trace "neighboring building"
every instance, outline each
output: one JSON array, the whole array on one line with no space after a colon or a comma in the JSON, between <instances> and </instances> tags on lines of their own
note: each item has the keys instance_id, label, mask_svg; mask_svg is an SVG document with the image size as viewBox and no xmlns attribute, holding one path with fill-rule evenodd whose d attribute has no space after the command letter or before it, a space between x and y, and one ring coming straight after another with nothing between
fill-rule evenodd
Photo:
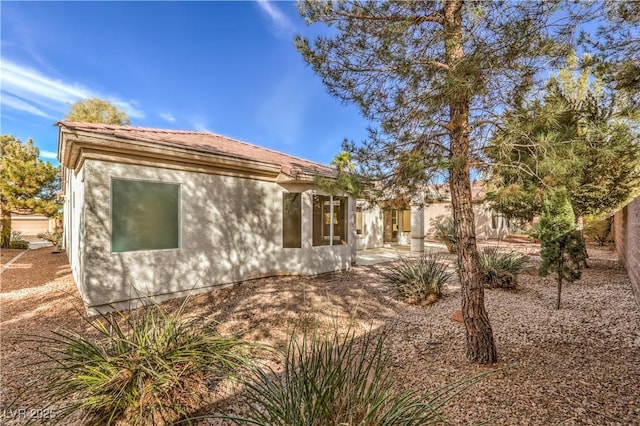
<instances>
[{"instance_id":1,"label":"neighboring building","mask_svg":"<svg viewBox=\"0 0 640 426\"><path fill-rule=\"evenodd\" d=\"M25 237L34 237L40 234L48 232L54 232L56 225L56 220L40 214L23 214L11 213L11 228L12 232L19 232Z\"/></svg>"},{"instance_id":2,"label":"neighboring building","mask_svg":"<svg viewBox=\"0 0 640 426\"><path fill-rule=\"evenodd\" d=\"M617 253L625 268L628 274L637 302L640 307L640 195L614 214L614 238Z\"/></svg>"},{"instance_id":3,"label":"neighboring building","mask_svg":"<svg viewBox=\"0 0 640 426\"><path fill-rule=\"evenodd\" d=\"M326 166L207 132L178 131L60 121L58 155L63 168L65 246L76 283L89 312L135 307L148 296L158 300L180 296L254 278L279 275L311 275L347 269L356 259L355 199L325 194L314 185L314 176L335 177L335 170Z\"/></svg>"}]
</instances>

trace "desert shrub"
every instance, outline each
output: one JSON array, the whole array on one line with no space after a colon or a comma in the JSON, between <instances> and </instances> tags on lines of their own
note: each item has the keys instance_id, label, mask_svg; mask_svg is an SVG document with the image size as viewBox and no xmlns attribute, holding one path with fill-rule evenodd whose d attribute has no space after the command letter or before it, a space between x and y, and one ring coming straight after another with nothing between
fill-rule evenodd
<instances>
[{"instance_id":1,"label":"desert shrub","mask_svg":"<svg viewBox=\"0 0 640 426\"><path fill-rule=\"evenodd\" d=\"M24 238L20 232L16 231L12 231L11 234L10 245L9 249L28 249L29 247L29 242Z\"/></svg>"},{"instance_id":2,"label":"desert shrub","mask_svg":"<svg viewBox=\"0 0 640 426\"><path fill-rule=\"evenodd\" d=\"M128 314L120 312L100 315L98 319L88 320L97 334L98 338L90 338L73 331L55 332L53 337L36 337L31 339L39 345L38 351L46 355L52 364L48 386L42 390L43 397L56 404L61 403L63 408L56 411L57 418L65 418L72 413L81 411L83 424L163 425L173 423L201 408L208 393L206 382L213 376L221 377L233 369L245 364L248 360L243 341L219 335L211 323L205 324L184 317L183 307L171 314L157 305L153 305L139 312Z\"/></svg>"},{"instance_id":3,"label":"desert shrub","mask_svg":"<svg viewBox=\"0 0 640 426\"><path fill-rule=\"evenodd\" d=\"M457 239L455 233L455 224L453 218L442 218L434 224L434 235L437 240L442 242L446 245L447 249L450 253L457 253Z\"/></svg>"},{"instance_id":4,"label":"desert shrub","mask_svg":"<svg viewBox=\"0 0 640 426\"><path fill-rule=\"evenodd\" d=\"M517 275L522 272L527 261L527 256L517 251L502 251L496 247L492 247L479 252L479 262L482 278L481 278L485 288L516 288L517 284Z\"/></svg>"},{"instance_id":5,"label":"desert shrub","mask_svg":"<svg viewBox=\"0 0 640 426\"><path fill-rule=\"evenodd\" d=\"M368 426L379 425L426 425L444 422L438 410L451 396L451 387L430 394L417 390L400 393L391 391L394 381L388 369L389 356L384 349L384 336L376 337L369 333L357 338L352 330L342 336L336 329L331 335L320 336L317 332L297 338L291 335L284 357L284 371L279 373L268 367L256 368L243 382L247 390L247 416L231 418L237 424L264 425L303 425L307 426L350 425Z\"/></svg>"},{"instance_id":6,"label":"desert shrub","mask_svg":"<svg viewBox=\"0 0 640 426\"><path fill-rule=\"evenodd\" d=\"M42 233L38 234L38 237L42 239L46 240L52 243L54 246L59 244L62 238L62 232L44 232L46 233Z\"/></svg>"},{"instance_id":7,"label":"desert shrub","mask_svg":"<svg viewBox=\"0 0 640 426\"><path fill-rule=\"evenodd\" d=\"M611 226L611 221L607 218L603 219L599 219L595 217L586 216L584 219L584 226L583 231L585 236L592 240L596 242L601 246L608 242L610 240Z\"/></svg>"},{"instance_id":8,"label":"desert shrub","mask_svg":"<svg viewBox=\"0 0 640 426\"><path fill-rule=\"evenodd\" d=\"M529 239L530 239L535 242L539 242L541 233L540 224L541 223L537 222L532 224L531 225L526 233Z\"/></svg>"},{"instance_id":9,"label":"desert shrub","mask_svg":"<svg viewBox=\"0 0 640 426\"><path fill-rule=\"evenodd\" d=\"M440 256L432 254L422 254L419 258L415 259L401 257L399 261L388 267L382 273L384 280L395 285L401 297L411 303L417 303L432 302L436 300L440 297L443 285L450 279L451 275L447 270L447 265Z\"/></svg>"}]
</instances>

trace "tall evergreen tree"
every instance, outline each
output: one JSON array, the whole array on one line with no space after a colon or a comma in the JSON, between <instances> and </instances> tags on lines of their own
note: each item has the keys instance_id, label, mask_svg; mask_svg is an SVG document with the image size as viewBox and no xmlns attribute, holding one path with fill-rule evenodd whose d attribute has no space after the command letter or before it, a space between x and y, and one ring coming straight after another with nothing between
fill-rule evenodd
<instances>
[{"instance_id":1,"label":"tall evergreen tree","mask_svg":"<svg viewBox=\"0 0 640 426\"><path fill-rule=\"evenodd\" d=\"M530 219L542 213L542 202L546 193L552 188L561 187L565 188L576 216L595 215L613 211L640 190L640 139L625 108L620 108L614 95L608 94L588 67L577 73L578 61L574 56L559 74L550 78L544 98L527 101L505 112L502 126L494 134L487 151L490 162L490 176L495 188L487 195L494 208L512 217Z\"/></svg>"},{"instance_id":2,"label":"tall evergreen tree","mask_svg":"<svg viewBox=\"0 0 640 426\"><path fill-rule=\"evenodd\" d=\"M610 86L616 90L625 102L626 106L637 114L640 113L640 0L604 0L604 2L595 2L595 11L594 16L598 19L595 37L585 32L582 37L587 48L598 53L593 59L599 65L598 70Z\"/></svg>"},{"instance_id":3,"label":"tall evergreen tree","mask_svg":"<svg viewBox=\"0 0 640 426\"><path fill-rule=\"evenodd\" d=\"M40 213L50 216L59 211L61 205L56 202L56 194L59 184L59 170L50 163L39 160L39 151L30 138L25 144L11 135L1 135L0 140L0 205L2 212L2 225L0 248L9 248L11 233L11 213L19 213L23 214Z\"/></svg>"},{"instance_id":4,"label":"tall evergreen tree","mask_svg":"<svg viewBox=\"0 0 640 426\"><path fill-rule=\"evenodd\" d=\"M78 101L70 106L70 112L65 116L65 120L70 121L122 125L126 125L130 124L130 120L125 112L120 110L109 101L97 98L91 98Z\"/></svg>"},{"instance_id":5,"label":"tall evergreen tree","mask_svg":"<svg viewBox=\"0 0 640 426\"><path fill-rule=\"evenodd\" d=\"M358 146L350 143L347 147L357 163L385 188L418 190L439 174L445 174L449 181L458 247L458 259L462 289L462 311L466 330L467 358L473 362L492 363L498 359L489 318L484 305L484 293L480 278L471 195L470 175L477 158L476 148L485 141L488 121L503 107L523 95L525 89L533 83L539 70L564 54L562 41L569 41L572 31L570 14L558 15L558 2L466 2L462 0L435 1L349 1L327 2L307 1L300 3L300 11L309 24L323 23L330 27L326 35L317 37L314 43L298 36L295 43L304 58L320 76L330 92L344 101L358 104L364 116L378 124L371 130L369 140Z\"/></svg>"}]
</instances>

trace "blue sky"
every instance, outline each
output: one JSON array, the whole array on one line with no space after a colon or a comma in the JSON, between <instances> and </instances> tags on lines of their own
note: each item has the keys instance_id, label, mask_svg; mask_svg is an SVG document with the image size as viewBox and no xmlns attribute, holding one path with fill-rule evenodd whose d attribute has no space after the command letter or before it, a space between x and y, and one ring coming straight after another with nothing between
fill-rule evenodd
<instances>
[{"instance_id":1,"label":"blue sky","mask_svg":"<svg viewBox=\"0 0 640 426\"><path fill-rule=\"evenodd\" d=\"M108 99L128 113L133 125L149 127L204 130L221 134L327 164L340 149L344 137L358 141L365 138L367 123L353 106L344 104L329 95L320 80L293 47L294 34L311 35L319 29L306 27L293 2L11 2L1 1L1 134L12 134L23 140L32 138L41 151L41 157L56 163L57 129L53 124L64 117L71 103L83 98L96 97Z\"/></svg>"}]
</instances>

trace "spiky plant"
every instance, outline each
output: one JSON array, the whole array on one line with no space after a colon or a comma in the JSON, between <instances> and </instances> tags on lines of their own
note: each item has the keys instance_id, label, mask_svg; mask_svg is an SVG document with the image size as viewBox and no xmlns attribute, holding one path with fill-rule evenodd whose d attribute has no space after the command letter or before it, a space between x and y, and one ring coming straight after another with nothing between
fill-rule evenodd
<instances>
[{"instance_id":1,"label":"spiky plant","mask_svg":"<svg viewBox=\"0 0 640 426\"><path fill-rule=\"evenodd\" d=\"M427 425L440 423L444 421L438 410L447 401L454 396L459 383L430 394L420 390L397 393L392 390L394 380L387 368L389 356L384 349L384 336L377 337L369 332L358 338L352 330L343 335L336 330L325 336L321 336L316 332L298 337L291 335L284 357L284 370L281 374L268 367L256 368L244 382L247 392L248 415L241 417L230 417L237 424L264 425L274 426L297 425L313 426L342 425L376 426L383 425Z\"/></svg>"},{"instance_id":2,"label":"spiky plant","mask_svg":"<svg viewBox=\"0 0 640 426\"><path fill-rule=\"evenodd\" d=\"M168 312L158 305L153 305L135 313L113 312L88 321L94 330L94 338L71 330L56 331L52 337L31 337L31 341L38 344L37 350L45 355L51 366L49 377L50 385L41 391L43 399L62 407L56 410L57 419L63 418L80 410L83 424L163 425L172 423L201 408L208 392L206 382L213 376L223 376L231 370L248 363L248 356L243 347L245 343L234 338L221 336L210 323L206 324L185 317L184 305L176 311Z\"/></svg>"},{"instance_id":3,"label":"spiky plant","mask_svg":"<svg viewBox=\"0 0 640 426\"><path fill-rule=\"evenodd\" d=\"M437 221L434 225L434 236L437 240L441 241L446 245L447 249L450 253L457 253L457 240L455 232L455 224L453 218L443 218Z\"/></svg>"},{"instance_id":4,"label":"spiky plant","mask_svg":"<svg viewBox=\"0 0 640 426\"><path fill-rule=\"evenodd\" d=\"M517 275L523 271L527 261L527 256L517 251L503 251L496 247L492 247L479 252L479 264L482 276L482 282L486 288L505 288L512 289L517 287Z\"/></svg>"},{"instance_id":5,"label":"spiky plant","mask_svg":"<svg viewBox=\"0 0 640 426\"><path fill-rule=\"evenodd\" d=\"M438 299L441 295L443 285L451 278L451 274L447 269L447 265L443 259L437 254L424 253L416 259L401 257L399 261L388 267L382 273L384 280L396 286L398 292L401 297L410 303L429 303Z\"/></svg>"}]
</instances>

